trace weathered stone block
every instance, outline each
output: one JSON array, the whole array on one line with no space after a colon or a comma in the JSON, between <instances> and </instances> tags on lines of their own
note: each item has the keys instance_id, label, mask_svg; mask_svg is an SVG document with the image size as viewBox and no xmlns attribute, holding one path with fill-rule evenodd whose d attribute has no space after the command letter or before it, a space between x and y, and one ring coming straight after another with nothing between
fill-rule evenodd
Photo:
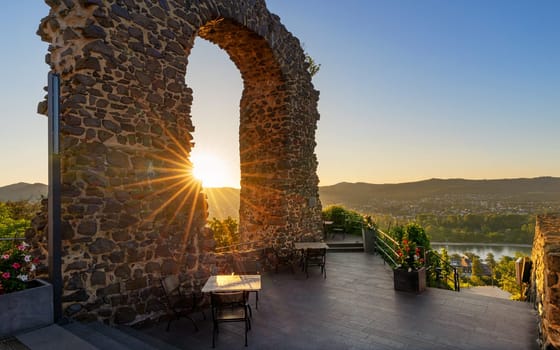
<instances>
[{"instance_id":1,"label":"weathered stone block","mask_svg":"<svg viewBox=\"0 0 560 350\"><path fill-rule=\"evenodd\" d=\"M101 288L96 291L96 296L101 297L103 297L120 293L120 283L113 283L104 288Z\"/></svg>"},{"instance_id":2,"label":"weathered stone block","mask_svg":"<svg viewBox=\"0 0 560 350\"><path fill-rule=\"evenodd\" d=\"M94 241L89 247L89 251L93 254L102 254L110 252L116 247L116 245L113 241L103 238L99 238Z\"/></svg>"},{"instance_id":3,"label":"weathered stone block","mask_svg":"<svg viewBox=\"0 0 560 350\"><path fill-rule=\"evenodd\" d=\"M106 38L107 34L104 29L103 27L92 24L90 24L83 28L83 35L85 38L104 39Z\"/></svg>"},{"instance_id":4,"label":"weathered stone block","mask_svg":"<svg viewBox=\"0 0 560 350\"><path fill-rule=\"evenodd\" d=\"M116 267L114 272L116 277L123 279L129 279L131 276L131 270L127 263Z\"/></svg>"},{"instance_id":5,"label":"weathered stone block","mask_svg":"<svg viewBox=\"0 0 560 350\"><path fill-rule=\"evenodd\" d=\"M70 302L82 302L86 301L90 298L89 297L85 289L81 289L72 293L62 296L61 300L65 303Z\"/></svg>"},{"instance_id":6,"label":"weathered stone block","mask_svg":"<svg viewBox=\"0 0 560 350\"><path fill-rule=\"evenodd\" d=\"M92 236L93 235L97 232L97 223L93 221L82 221L78 224L77 231L78 233L84 235Z\"/></svg>"},{"instance_id":7,"label":"weathered stone block","mask_svg":"<svg viewBox=\"0 0 560 350\"><path fill-rule=\"evenodd\" d=\"M87 268L88 264L84 261L73 261L75 262L68 263L65 267L65 271L79 270L83 270Z\"/></svg>"},{"instance_id":8,"label":"weathered stone block","mask_svg":"<svg viewBox=\"0 0 560 350\"><path fill-rule=\"evenodd\" d=\"M141 277L143 278L134 279L126 281L125 285L125 289L128 290L137 290L143 288L145 288L147 286L147 282L146 277Z\"/></svg>"},{"instance_id":9,"label":"weathered stone block","mask_svg":"<svg viewBox=\"0 0 560 350\"><path fill-rule=\"evenodd\" d=\"M106 285L106 276L105 272L101 271L94 271L91 276L91 285Z\"/></svg>"}]
</instances>

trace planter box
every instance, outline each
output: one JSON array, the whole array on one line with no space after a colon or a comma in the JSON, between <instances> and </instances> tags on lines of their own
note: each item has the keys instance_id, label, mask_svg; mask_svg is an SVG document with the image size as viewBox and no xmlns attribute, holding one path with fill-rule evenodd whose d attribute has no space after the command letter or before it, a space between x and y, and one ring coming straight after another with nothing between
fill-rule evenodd
<instances>
[{"instance_id":1,"label":"planter box","mask_svg":"<svg viewBox=\"0 0 560 350\"><path fill-rule=\"evenodd\" d=\"M425 267L420 268L420 269L409 272L405 269L394 269L394 289L400 291L419 293L423 292L426 288L426 274Z\"/></svg>"},{"instance_id":2,"label":"planter box","mask_svg":"<svg viewBox=\"0 0 560 350\"><path fill-rule=\"evenodd\" d=\"M375 246L376 232L372 229L366 228L362 228L362 236L364 244L364 251L369 254L375 254Z\"/></svg>"},{"instance_id":3,"label":"planter box","mask_svg":"<svg viewBox=\"0 0 560 350\"><path fill-rule=\"evenodd\" d=\"M37 328L49 325L53 323L53 294L52 285L44 280L37 279L29 282L27 289L20 291L0 295L0 338L9 335L14 335L25 330Z\"/></svg>"}]
</instances>

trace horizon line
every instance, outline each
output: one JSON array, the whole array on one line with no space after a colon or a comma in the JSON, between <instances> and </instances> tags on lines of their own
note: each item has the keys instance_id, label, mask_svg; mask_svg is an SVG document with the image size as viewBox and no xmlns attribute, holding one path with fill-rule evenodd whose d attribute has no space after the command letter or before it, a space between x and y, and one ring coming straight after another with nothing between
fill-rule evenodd
<instances>
[{"instance_id":1,"label":"horizon line","mask_svg":"<svg viewBox=\"0 0 560 350\"><path fill-rule=\"evenodd\" d=\"M321 185L320 183L318 187L324 187L333 186L341 184L359 184L382 185L394 185L416 183L420 182L435 181L433 180L442 181L451 181L455 180L472 181L492 181L515 180L520 180L551 179L560 179L560 177L555 176L543 175L544 176L526 177L496 178L483 178L479 179L475 178L429 178L421 180L399 182L387 183L380 183L360 181L353 182L349 181L342 181L327 185ZM23 181L18 182L5 185L0 185L0 188L5 187L23 184L30 185L42 185L47 186L49 185L41 182L35 182L31 183ZM239 189L242 187L226 186L220 186L218 187L203 187L204 189L225 188Z\"/></svg>"}]
</instances>

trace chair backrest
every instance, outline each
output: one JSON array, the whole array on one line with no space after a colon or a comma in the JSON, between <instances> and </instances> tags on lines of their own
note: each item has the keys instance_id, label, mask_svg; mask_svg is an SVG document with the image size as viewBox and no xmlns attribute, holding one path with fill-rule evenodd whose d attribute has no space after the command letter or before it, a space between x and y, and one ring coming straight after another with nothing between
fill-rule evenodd
<instances>
[{"instance_id":1,"label":"chair backrest","mask_svg":"<svg viewBox=\"0 0 560 350\"><path fill-rule=\"evenodd\" d=\"M262 271L260 262L258 260L250 259L235 259L233 263L233 269L234 273L239 274L243 274L252 275L261 274Z\"/></svg>"},{"instance_id":2,"label":"chair backrest","mask_svg":"<svg viewBox=\"0 0 560 350\"><path fill-rule=\"evenodd\" d=\"M180 284L179 277L176 275L170 275L161 279L161 283L164 290L167 296L178 294L180 294Z\"/></svg>"},{"instance_id":3,"label":"chair backrest","mask_svg":"<svg viewBox=\"0 0 560 350\"><path fill-rule=\"evenodd\" d=\"M232 292L211 292L211 302L213 307L219 307L236 305L240 305L244 306L246 303L246 293L242 291L236 291Z\"/></svg>"},{"instance_id":4,"label":"chair backrest","mask_svg":"<svg viewBox=\"0 0 560 350\"><path fill-rule=\"evenodd\" d=\"M326 248L308 248L306 251L306 255L308 259L315 261L323 261L326 257Z\"/></svg>"}]
</instances>

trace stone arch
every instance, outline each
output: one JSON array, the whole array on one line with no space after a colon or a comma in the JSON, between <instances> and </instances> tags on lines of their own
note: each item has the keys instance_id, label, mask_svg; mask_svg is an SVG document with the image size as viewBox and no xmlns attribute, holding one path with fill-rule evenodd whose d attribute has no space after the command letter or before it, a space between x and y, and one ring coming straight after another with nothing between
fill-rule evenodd
<instances>
[{"instance_id":1,"label":"stone arch","mask_svg":"<svg viewBox=\"0 0 560 350\"><path fill-rule=\"evenodd\" d=\"M295 240L321 237L321 208L318 195L317 161L314 152L318 94L313 87L299 42L266 7L264 0L205 0L186 3L173 0L145 1L68 0L47 2L51 8L49 15L42 20L38 34L50 44L47 62L53 71L61 75L61 137L64 305L78 304L84 307L86 317L104 318L117 323L130 323L160 311L157 283L159 276L179 272L185 286L196 289L204 282L214 261L212 234L204 227L207 217L206 201L199 184L191 175L190 155L193 127L190 115L192 91L184 82L189 54L197 35L220 46L240 70L244 85L240 108L241 203L240 210L240 229L243 241L260 241L262 245L287 246Z\"/></svg>"}]
</instances>

